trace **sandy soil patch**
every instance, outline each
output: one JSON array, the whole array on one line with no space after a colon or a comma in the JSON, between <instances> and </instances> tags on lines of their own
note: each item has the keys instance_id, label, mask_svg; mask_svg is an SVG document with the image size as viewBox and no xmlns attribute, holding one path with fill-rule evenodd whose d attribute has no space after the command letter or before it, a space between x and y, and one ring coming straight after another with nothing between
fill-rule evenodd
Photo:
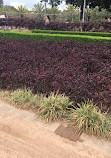
<instances>
[{"instance_id":1,"label":"sandy soil patch","mask_svg":"<svg viewBox=\"0 0 111 158\"><path fill-rule=\"evenodd\" d=\"M42 122L39 120L36 121L35 116L33 113L22 110L17 109L2 101L0 101L0 157L3 158L111 158L110 146L109 145L111 145L109 142L108 146L109 146L108 152L110 153L100 152L99 148L98 150L92 148L92 144L87 145L87 141L82 142L78 141L76 142L70 141L59 136L54 133L54 131L60 124L61 123L50 124L46 124ZM83 135L81 138L83 139Z\"/></svg>"}]
</instances>

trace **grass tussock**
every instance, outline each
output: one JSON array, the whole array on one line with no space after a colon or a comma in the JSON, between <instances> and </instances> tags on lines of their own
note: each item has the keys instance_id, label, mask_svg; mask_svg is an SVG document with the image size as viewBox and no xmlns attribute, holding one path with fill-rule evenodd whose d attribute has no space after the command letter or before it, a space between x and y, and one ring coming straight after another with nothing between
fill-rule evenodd
<instances>
[{"instance_id":1,"label":"grass tussock","mask_svg":"<svg viewBox=\"0 0 111 158\"><path fill-rule=\"evenodd\" d=\"M6 100L11 101L9 102L13 103L22 108L30 108L28 107L34 108L38 108L41 100L42 100L43 96L42 94L38 94L34 95L30 89L26 89L27 88L23 89L20 89L10 92L9 91L3 92L0 93L0 96Z\"/></svg>"},{"instance_id":2,"label":"grass tussock","mask_svg":"<svg viewBox=\"0 0 111 158\"><path fill-rule=\"evenodd\" d=\"M56 93L57 94L51 93L50 94L48 97L44 97L42 101L38 110L39 110L39 115L44 119L47 121L55 121L59 120L66 115L66 110L68 107L68 106L72 105L72 102L70 102L69 97L65 96L64 94L60 94Z\"/></svg>"},{"instance_id":3,"label":"grass tussock","mask_svg":"<svg viewBox=\"0 0 111 158\"><path fill-rule=\"evenodd\" d=\"M79 130L83 130L81 131L85 132L90 135L94 135L98 137L104 137L111 138L111 117L106 115L108 114L106 113L102 113L100 109L98 109L96 105L95 106L92 100L88 100L86 101L85 101L80 104L78 104L78 107L74 107L74 109L71 109L71 112L69 116L70 122L73 125L75 125L79 127Z\"/></svg>"},{"instance_id":4,"label":"grass tussock","mask_svg":"<svg viewBox=\"0 0 111 158\"><path fill-rule=\"evenodd\" d=\"M20 29L13 29L9 31L12 32L20 32L31 33L31 31L27 29L22 29L24 30Z\"/></svg>"}]
</instances>

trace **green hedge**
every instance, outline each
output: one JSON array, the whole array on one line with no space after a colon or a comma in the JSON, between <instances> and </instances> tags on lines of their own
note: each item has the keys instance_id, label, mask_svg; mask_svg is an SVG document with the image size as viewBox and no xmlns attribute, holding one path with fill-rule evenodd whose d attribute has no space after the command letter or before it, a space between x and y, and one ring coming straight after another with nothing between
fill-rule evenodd
<instances>
[{"instance_id":1,"label":"green hedge","mask_svg":"<svg viewBox=\"0 0 111 158\"><path fill-rule=\"evenodd\" d=\"M0 38L13 39L31 39L35 41L46 40L62 41L67 40L74 40L78 42L111 42L111 37L102 37L88 36L74 35L56 34L52 34L40 33L36 34L38 33L27 33L21 32L23 33L16 32L4 31L0 31Z\"/></svg>"},{"instance_id":2,"label":"green hedge","mask_svg":"<svg viewBox=\"0 0 111 158\"><path fill-rule=\"evenodd\" d=\"M42 33L55 34L63 34L76 35L81 35L94 36L108 37L111 37L111 33L106 33L102 32L104 33L98 32L82 32L68 31L60 31L46 30L35 30L37 29L34 30L33 28L32 33Z\"/></svg>"}]
</instances>

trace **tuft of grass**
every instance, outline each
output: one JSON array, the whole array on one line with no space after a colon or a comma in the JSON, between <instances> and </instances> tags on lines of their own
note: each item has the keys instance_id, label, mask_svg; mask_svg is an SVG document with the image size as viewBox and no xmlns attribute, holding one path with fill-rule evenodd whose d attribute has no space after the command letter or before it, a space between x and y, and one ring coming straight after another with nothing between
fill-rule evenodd
<instances>
[{"instance_id":1,"label":"tuft of grass","mask_svg":"<svg viewBox=\"0 0 111 158\"><path fill-rule=\"evenodd\" d=\"M69 101L69 97L68 97L63 94L58 94L58 92L55 94L51 92L49 96L48 97L44 97L38 110L40 116L48 122L51 121L55 121L59 120L66 115L66 110L68 107L68 106L72 105L72 102Z\"/></svg>"},{"instance_id":2,"label":"tuft of grass","mask_svg":"<svg viewBox=\"0 0 111 158\"><path fill-rule=\"evenodd\" d=\"M31 31L27 29L13 29L9 31L12 32L20 32L31 33Z\"/></svg>"},{"instance_id":3,"label":"tuft of grass","mask_svg":"<svg viewBox=\"0 0 111 158\"><path fill-rule=\"evenodd\" d=\"M98 137L104 137L111 138L111 119L108 118L106 113L102 113L101 110L99 110L96 106L95 104L94 106L93 100L87 100L86 102L86 100L80 104L78 104L78 107L73 107L76 109L71 109L71 112L69 116L70 122L73 125L78 126L79 130L85 132L90 135L94 135Z\"/></svg>"},{"instance_id":4,"label":"tuft of grass","mask_svg":"<svg viewBox=\"0 0 111 158\"><path fill-rule=\"evenodd\" d=\"M8 92L8 91L4 93L5 92L1 93L2 97L3 98L19 106L20 107L25 108L29 107L34 108L38 108L41 100L42 100L43 96L42 94L40 95L38 94L34 95L30 89L26 89L27 88L23 89L18 89L14 91L10 92Z\"/></svg>"}]
</instances>

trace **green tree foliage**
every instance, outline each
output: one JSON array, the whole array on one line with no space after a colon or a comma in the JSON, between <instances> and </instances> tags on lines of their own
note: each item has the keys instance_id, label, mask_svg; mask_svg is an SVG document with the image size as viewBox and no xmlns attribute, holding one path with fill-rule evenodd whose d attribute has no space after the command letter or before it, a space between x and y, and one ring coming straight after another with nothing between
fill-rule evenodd
<instances>
[{"instance_id":1,"label":"green tree foliage","mask_svg":"<svg viewBox=\"0 0 111 158\"><path fill-rule=\"evenodd\" d=\"M47 8L47 13L50 14L58 14L62 12L57 8L59 7L54 7L52 8Z\"/></svg>"},{"instance_id":2,"label":"green tree foliage","mask_svg":"<svg viewBox=\"0 0 111 158\"><path fill-rule=\"evenodd\" d=\"M0 0L0 9L3 5L3 0Z\"/></svg>"},{"instance_id":3,"label":"green tree foliage","mask_svg":"<svg viewBox=\"0 0 111 158\"><path fill-rule=\"evenodd\" d=\"M79 7L71 5L72 4L68 4L66 8L67 9L63 11L69 14L78 14L79 12Z\"/></svg>"},{"instance_id":4,"label":"green tree foliage","mask_svg":"<svg viewBox=\"0 0 111 158\"><path fill-rule=\"evenodd\" d=\"M36 13L41 13L43 11L44 7L45 6L40 3L36 3L38 4L34 4L33 12L34 11Z\"/></svg>"},{"instance_id":5,"label":"green tree foliage","mask_svg":"<svg viewBox=\"0 0 111 158\"><path fill-rule=\"evenodd\" d=\"M86 20L88 21L92 20L90 21L105 21L105 18L107 21L107 17L111 17L111 12L110 12L107 10L103 8L100 10L102 11L100 11L98 6L97 6L94 8L89 8L89 6L87 6L86 9L86 14L85 12L86 16Z\"/></svg>"},{"instance_id":6,"label":"green tree foliage","mask_svg":"<svg viewBox=\"0 0 111 158\"><path fill-rule=\"evenodd\" d=\"M79 6L83 4L83 0L66 0L66 4L72 4L74 7L74 5Z\"/></svg>"},{"instance_id":7,"label":"green tree foliage","mask_svg":"<svg viewBox=\"0 0 111 158\"><path fill-rule=\"evenodd\" d=\"M24 13L28 10L22 5L18 6L17 12L18 11L20 13Z\"/></svg>"},{"instance_id":8,"label":"green tree foliage","mask_svg":"<svg viewBox=\"0 0 111 158\"><path fill-rule=\"evenodd\" d=\"M21 14L21 18L23 18L25 16L21 13L28 13L29 11L22 5L20 5L19 7L18 5L17 12Z\"/></svg>"},{"instance_id":9,"label":"green tree foliage","mask_svg":"<svg viewBox=\"0 0 111 158\"><path fill-rule=\"evenodd\" d=\"M12 6L9 6L5 5L7 6L2 6L0 9L0 11L7 12L16 12L18 10L16 8Z\"/></svg>"},{"instance_id":10,"label":"green tree foliage","mask_svg":"<svg viewBox=\"0 0 111 158\"><path fill-rule=\"evenodd\" d=\"M61 4L60 3L63 1L61 0L49 0L49 4L53 7L52 8L57 6Z\"/></svg>"},{"instance_id":11,"label":"green tree foliage","mask_svg":"<svg viewBox=\"0 0 111 158\"><path fill-rule=\"evenodd\" d=\"M111 6L110 8L111 4L111 0L87 0L86 3L87 6L88 4L90 8L95 8L97 6L99 7L99 11L100 10L103 8L108 10L111 11ZM83 5L84 1L85 0L66 0L66 4L71 3L69 4L77 5L78 6Z\"/></svg>"},{"instance_id":12,"label":"green tree foliage","mask_svg":"<svg viewBox=\"0 0 111 158\"><path fill-rule=\"evenodd\" d=\"M97 6L99 7L99 11L100 10L103 8L108 10L111 11L111 7L110 9L111 4L111 0L88 0L88 3L90 7L95 8Z\"/></svg>"},{"instance_id":13,"label":"green tree foliage","mask_svg":"<svg viewBox=\"0 0 111 158\"><path fill-rule=\"evenodd\" d=\"M68 4L66 8L63 12L63 15L65 15L67 19L66 20L70 22L74 21L75 19L78 20L79 18L78 17L79 11L79 7L75 6L71 5L73 4Z\"/></svg>"},{"instance_id":14,"label":"green tree foliage","mask_svg":"<svg viewBox=\"0 0 111 158\"><path fill-rule=\"evenodd\" d=\"M61 4L59 3L62 3L63 0L41 0L41 2L48 2L48 4L50 4L52 8L57 6Z\"/></svg>"}]
</instances>

